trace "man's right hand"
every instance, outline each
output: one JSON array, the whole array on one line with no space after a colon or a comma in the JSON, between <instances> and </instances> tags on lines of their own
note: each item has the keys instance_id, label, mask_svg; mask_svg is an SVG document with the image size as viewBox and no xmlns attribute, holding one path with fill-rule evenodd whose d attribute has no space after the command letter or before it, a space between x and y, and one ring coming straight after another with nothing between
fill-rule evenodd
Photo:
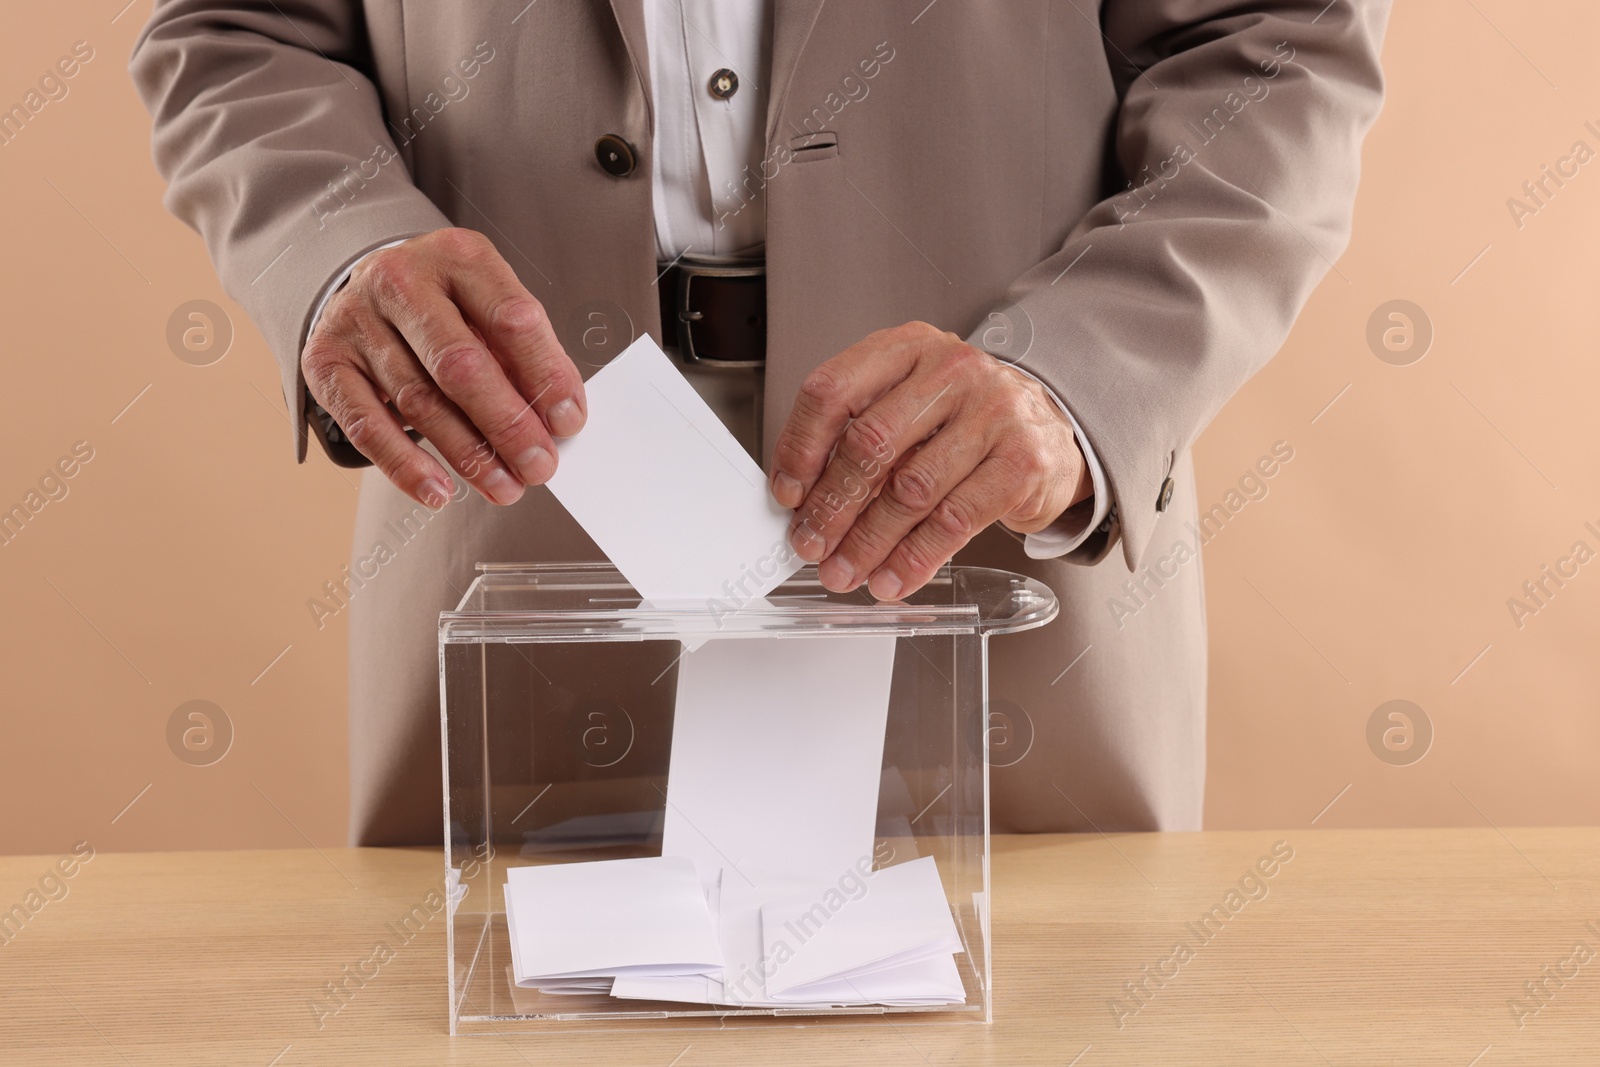
<instances>
[{"instance_id":1,"label":"man's right hand","mask_svg":"<svg viewBox=\"0 0 1600 1067\"><path fill-rule=\"evenodd\" d=\"M442 508L452 495L451 480L438 461L403 432L406 423L423 435L461 476L491 502L507 506L520 498L526 485L544 484L557 469L553 437L571 437L585 425L586 405L581 376L559 342L540 303L527 291L487 237L466 229L441 229L370 254L357 265L347 284L329 299L305 346L300 360L308 388L348 437L397 487L430 508Z\"/></svg>"}]
</instances>

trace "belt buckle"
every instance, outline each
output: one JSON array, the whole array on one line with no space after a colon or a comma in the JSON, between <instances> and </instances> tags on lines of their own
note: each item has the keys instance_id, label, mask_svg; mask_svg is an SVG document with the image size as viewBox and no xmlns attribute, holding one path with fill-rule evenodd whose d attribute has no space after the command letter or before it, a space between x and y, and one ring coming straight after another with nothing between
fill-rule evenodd
<instances>
[{"instance_id":1,"label":"belt buckle","mask_svg":"<svg viewBox=\"0 0 1600 1067\"><path fill-rule=\"evenodd\" d=\"M679 274L675 329L680 357L684 362L702 367L726 369L759 369L765 367L765 360L726 360L700 356L693 347L692 324L703 317L702 313L692 310L690 304L691 283L695 277L733 278L738 277L760 277L765 275L765 264L717 266L680 261L677 265Z\"/></svg>"}]
</instances>

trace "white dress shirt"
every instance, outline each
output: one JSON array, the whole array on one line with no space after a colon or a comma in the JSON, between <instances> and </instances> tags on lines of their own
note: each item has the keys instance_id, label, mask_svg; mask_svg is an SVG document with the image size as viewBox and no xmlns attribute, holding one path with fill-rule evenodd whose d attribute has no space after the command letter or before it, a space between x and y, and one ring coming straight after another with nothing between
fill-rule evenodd
<instances>
[{"instance_id":1,"label":"white dress shirt","mask_svg":"<svg viewBox=\"0 0 1600 1067\"><path fill-rule=\"evenodd\" d=\"M772 0L645 0L644 20L656 122L652 156L653 203L659 262L761 257L765 230L764 197L741 194L746 174L758 172L764 146ZM720 98L711 89L713 77L726 69L738 79L731 94Z\"/></svg>"},{"instance_id":2,"label":"white dress shirt","mask_svg":"<svg viewBox=\"0 0 1600 1067\"><path fill-rule=\"evenodd\" d=\"M764 148L773 0L644 0L644 19L655 115L655 131L651 155L653 209L659 261L666 264L681 259L712 262L757 258L764 252L765 212L760 182L746 183L747 174L758 173ZM1111 506L1104 471L1069 407L1045 385L1070 422L1091 474L1092 494L1046 530L1025 536L1024 549L1031 558L1053 558L1077 549L1106 520ZM712 89L713 78L724 69L736 75L737 89L720 97ZM329 297L349 279L349 269L326 291L311 320L313 328Z\"/></svg>"}]
</instances>

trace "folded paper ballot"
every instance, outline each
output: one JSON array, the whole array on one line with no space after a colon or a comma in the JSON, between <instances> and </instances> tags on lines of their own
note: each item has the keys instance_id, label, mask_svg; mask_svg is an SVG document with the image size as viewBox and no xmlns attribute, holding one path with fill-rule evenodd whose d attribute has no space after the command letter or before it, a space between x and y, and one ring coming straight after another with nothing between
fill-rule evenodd
<instances>
[{"instance_id":1,"label":"folded paper ballot","mask_svg":"<svg viewBox=\"0 0 1600 1067\"><path fill-rule=\"evenodd\" d=\"M646 601L713 600L732 611L775 588L803 564L787 543L791 512L774 501L760 468L648 335L642 336L586 382L588 418L580 434L557 442L559 467L547 486Z\"/></svg>"},{"instance_id":2,"label":"folded paper ballot","mask_svg":"<svg viewBox=\"0 0 1600 1067\"><path fill-rule=\"evenodd\" d=\"M761 906L770 900L787 898L799 894L820 892L822 884L818 879L779 875L751 869L742 872L725 869L722 873L718 928L725 964L722 979L725 997L729 1003L757 1006L771 1006L766 994L761 925ZM870 868L870 859L863 866Z\"/></svg>"},{"instance_id":3,"label":"folded paper ballot","mask_svg":"<svg viewBox=\"0 0 1600 1067\"><path fill-rule=\"evenodd\" d=\"M762 972L762 945L760 925L760 905L770 897L791 895L818 886L814 880L777 875L751 868L740 870L723 868L714 881L717 890L707 895L714 905L725 966L720 974L695 977L631 977L618 980L612 991L615 997L763 1007L776 1005L766 999Z\"/></svg>"},{"instance_id":4,"label":"folded paper ballot","mask_svg":"<svg viewBox=\"0 0 1600 1067\"><path fill-rule=\"evenodd\" d=\"M592 984L564 980L606 978L622 974L678 975L701 974L721 968L723 962L712 916L690 860L671 857L646 858L513 867L508 870L505 891L507 924L516 984L527 987L583 986Z\"/></svg>"},{"instance_id":5,"label":"folded paper ballot","mask_svg":"<svg viewBox=\"0 0 1600 1067\"><path fill-rule=\"evenodd\" d=\"M799 880L761 876L756 884L750 884L732 872L724 871L726 886L718 924L726 963L722 979L728 1004L792 1008L796 1006L847 1006L874 1003L902 1005L961 1002L966 996L952 956L946 953L942 961L935 958L869 973L842 973L836 982L812 984L799 994L773 995L767 981L779 972L790 951L788 947L768 949L763 936L762 909L773 900L805 900L823 904L865 891L866 881L856 872L847 872L832 884L812 883L801 888ZM906 949L922 947L907 941Z\"/></svg>"},{"instance_id":6,"label":"folded paper ballot","mask_svg":"<svg viewBox=\"0 0 1600 1067\"><path fill-rule=\"evenodd\" d=\"M928 1006L963 1002L966 993L953 955L962 949L931 857L886 869L864 879L852 870L831 885L754 872L722 871L716 909L725 969L705 976L619 975L610 993L618 998L794 1009L868 1005ZM829 971L828 978L776 993L769 984L785 974L786 965L804 955L812 971ZM763 912L770 906L780 914L794 914L793 929L786 925L767 938ZM817 939L819 929L842 917L837 937ZM876 893L873 907L850 910ZM852 946L851 940L864 934L869 947ZM899 916L884 924L885 913Z\"/></svg>"},{"instance_id":7,"label":"folded paper ballot","mask_svg":"<svg viewBox=\"0 0 1600 1067\"><path fill-rule=\"evenodd\" d=\"M923 960L816 984L806 988L804 1001L799 998L799 991L772 998L772 1006L793 1008L821 1003L843 1006L874 1004L911 1007L961 1003L966 995L953 954L944 954Z\"/></svg>"},{"instance_id":8,"label":"folded paper ballot","mask_svg":"<svg viewBox=\"0 0 1600 1067\"><path fill-rule=\"evenodd\" d=\"M776 1000L815 1000L823 988L900 967L951 956L962 948L933 858L925 857L878 871L849 885L830 885L821 892L800 893L763 904L760 908L764 958L771 973L766 982L767 995Z\"/></svg>"}]
</instances>

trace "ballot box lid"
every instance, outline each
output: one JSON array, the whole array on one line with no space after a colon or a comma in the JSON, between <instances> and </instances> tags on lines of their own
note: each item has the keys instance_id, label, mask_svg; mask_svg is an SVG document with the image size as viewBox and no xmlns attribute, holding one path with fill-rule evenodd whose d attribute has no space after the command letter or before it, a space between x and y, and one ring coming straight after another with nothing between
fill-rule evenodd
<instances>
[{"instance_id":1,"label":"ballot box lid","mask_svg":"<svg viewBox=\"0 0 1600 1067\"><path fill-rule=\"evenodd\" d=\"M606 563L479 563L477 575L455 609L440 614L440 641L445 644L517 641L632 641L703 636L793 637L875 633L900 635L963 634L990 636L1035 628L1051 621L1058 612L1058 600L1050 588L1036 579L997 569L954 565L943 566L929 583L903 602L875 603L864 587L847 594L832 593L821 585L814 565L806 566L764 596L748 596L731 587L723 597L670 601L645 601L614 566Z\"/></svg>"}]
</instances>

